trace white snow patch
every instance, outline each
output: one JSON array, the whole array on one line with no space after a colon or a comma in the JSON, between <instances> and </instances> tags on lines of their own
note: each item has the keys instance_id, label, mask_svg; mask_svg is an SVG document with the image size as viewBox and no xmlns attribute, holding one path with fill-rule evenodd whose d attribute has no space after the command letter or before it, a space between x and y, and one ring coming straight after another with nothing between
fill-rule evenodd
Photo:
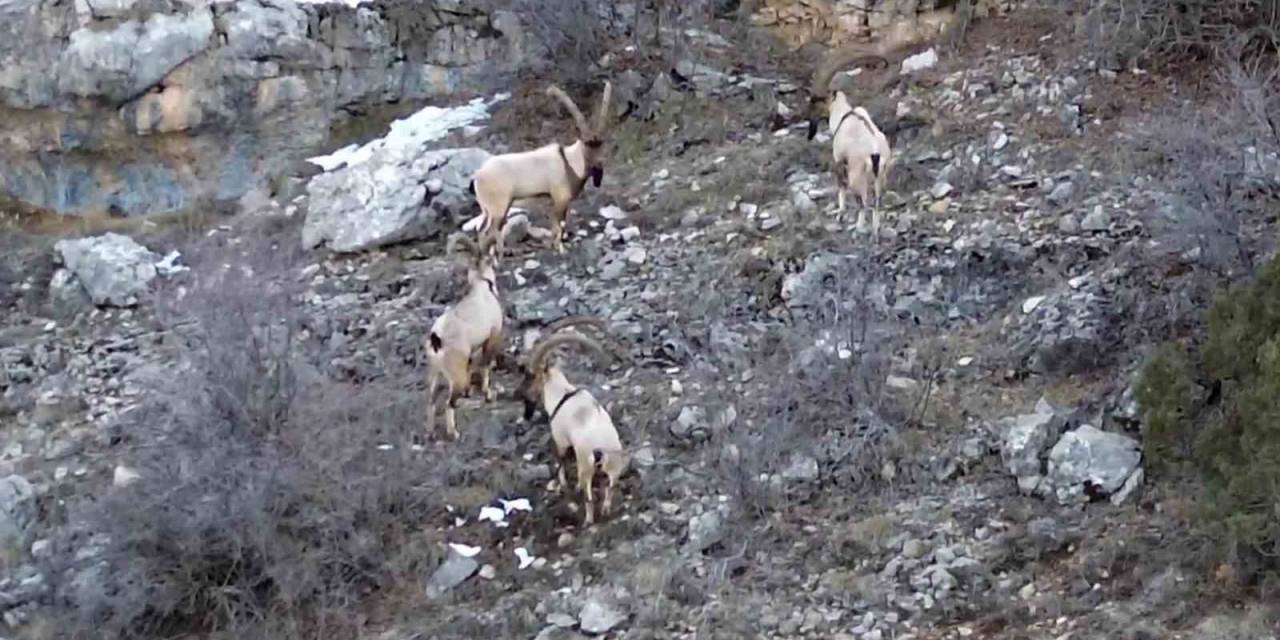
<instances>
[{"instance_id":1,"label":"white snow patch","mask_svg":"<svg viewBox=\"0 0 1280 640\"><path fill-rule=\"evenodd\" d=\"M523 547L519 547L513 550L518 559L519 564L517 568L522 570L527 568L535 562L537 558L531 554Z\"/></svg>"},{"instance_id":2,"label":"white snow patch","mask_svg":"<svg viewBox=\"0 0 1280 640\"><path fill-rule=\"evenodd\" d=\"M294 1L300 4L342 4L353 8L368 2L368 0L296 0Z\"/></svg>"},{"instance_id":3,"label":"white snow patch","mask_svg":"<svg viewBox=\"0 0 1280 640\"><path fill-rule=\"evenodd\" d=\"M502 523L505 518L505 514L504 510L496 507L489 506L485 506L481 508L478 520L482 522L485 521L491 521L495 523Z\"/></svg>"},{"instance_id":4,"label":"white snow patch","mask_svg":"<svg viewBox=\"0 0 1280 640\"><path fill-rule=\"evenodd\" d=\"M457 543L450 543L450 547L454 550L453 551L464 557L472 557L478 554L482 549L478 546L473 546Z\"/></svg>"},{"instance_id":5,"label":"white snow patch","mask_svg":"<svg viewBox=\"0 0 1280 640\"><path fill-rule=\"evenodd\" d=\"M455 107L428 106L405 118L393 121L386 135L362 145L349 145L326 155L311 157L306 160L319 166L325 171L331 171L344 165L349 167L364 163L377 152L387 152L393 154L403 149L415 149L428 142L440 139L453 130L488 118L490 106L510 97L510 93L500 93L487 103L484 98L476 98L466 104Z\"/></svg>"},{"instance_id":6,"label":"white snow patch","mask_svg":"<svg viewBox=\"0 0 1280 640\"><path fill-rule=\"evenodd\" d=\"M499 500L505 513L509 513L516 510L525 511L531 511L532 509L529 500L524 497L509 501L500 499Z\"/></svg>"}]
</instances>

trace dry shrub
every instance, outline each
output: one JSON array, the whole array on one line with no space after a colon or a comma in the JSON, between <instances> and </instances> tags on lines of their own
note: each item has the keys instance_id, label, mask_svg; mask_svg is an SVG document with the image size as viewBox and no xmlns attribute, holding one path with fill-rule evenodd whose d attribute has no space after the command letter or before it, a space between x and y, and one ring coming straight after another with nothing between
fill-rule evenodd
<instances>
[{"instance_id":1,"label":"dry shrub","mask_svg":"<svg viewBox=\"0 0 1280 640\"><path fill-rule=\"evenodd\" d=\"M1117 68L1127 68L1137 64L1157 64L1189 58L1206 58L1235 37L1243 29L1259 25L1273 30L1280 28L1280 0L1090 0L1084 24L1092 49L1108 64Z\"/></svg>"},{"instance_id":2,"label":"dry shrub","mask_svg":"<svg viewBox=\"0 0 1280 640\"><path fill-rule=\"evenodd\" d=\"M432 565L438 553L419 532L440 507L434 487L444 485L451 466L409 448L405 429L420 424L420 398L399 380L388 379L354 388L329 381L304 354L319 351L303 337L300 293L289 247L250 242L224 271L213 261L199 265L188 295L159 314L179 337L173 368L151 390L151 402L136 414L126 434L134 448L128 461L142 478L97 500L89 499L72 507L72 525L55 573L62 637L127 638L221 631L248 638L353 637L361 622L356 604L371 595L411 582Z\"/></svg>"}]
</instances>

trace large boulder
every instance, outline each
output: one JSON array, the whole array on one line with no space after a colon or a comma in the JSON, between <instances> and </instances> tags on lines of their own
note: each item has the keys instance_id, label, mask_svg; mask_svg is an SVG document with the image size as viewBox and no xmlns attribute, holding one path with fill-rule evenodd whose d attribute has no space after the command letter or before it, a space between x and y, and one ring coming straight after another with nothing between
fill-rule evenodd
<instances>
[{"instance_id":1,"label":"large boulder","mask_svg":"<svg viewBox=\"0 0 1280 640\"><path fill-rule=\"evenodd\" d=\"M1092 497L1106 497L1124 489L1123 495L1127 495L1141 479L1141 454L1139 442L1121 434L1105 432L1086 424L1064 435L1050 451L1045 490L1052 492L1061 504L1086 501Z\"/></svg>"},{"instance_id":2,"label":"large boulder","mask_svg":"<svg viewBox=\"0 0 1280 640\"><path fill-rule=\"evenodd\" d=\"M448 228L473 202L469 189L471 175L490 154L481 149L465 148L430 151L410 160L397 154L379 154L362 163L315 176L307 186L310 206L302 232L303 247L312 248L324 244L336 252L354 252L403 241L431 237Z\"/></svg>"},{"instance_id":3,"label":"large boulder","mask_svg":"<svg viewBox=\"0 0 1280 640\"><path fill-rule=\"evenodd\" d=\"M996 425L1001 432L1001 458L1006 468L1016 479L1020 490L1028 494L1036 490L1043 478L1044 471L1042 458L1045 451L1059 434L1065 425L1065 418L1057 414L1043 398L1037 405L1034 413L1005 418Z\"/></svg>"},{"instance_id":4,"label":"large boulder","mask_svg":"<svg viewBox=\"0 0 1280 640\"><path fill-rule=\"evenodd\" d=\"M54 246L64 263L84 287L95 305L130 306L137 304L137 295L145 291L158 274L156 264L161 258L127 236L114 233L108 233L100 236L58 241Z\"/></svg>"}]
</instances>

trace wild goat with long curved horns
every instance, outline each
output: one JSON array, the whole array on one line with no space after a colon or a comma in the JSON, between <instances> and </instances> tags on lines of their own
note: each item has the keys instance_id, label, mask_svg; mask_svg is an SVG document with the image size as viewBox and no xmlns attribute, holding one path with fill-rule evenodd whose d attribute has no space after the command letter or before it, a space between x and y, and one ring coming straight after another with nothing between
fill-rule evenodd
<instances>
[{"instance_id":1,"label":"wild goat with long curved horns","mask_svg":"<svg viewBox=\"0 0 1280 640\"><path fill-rule=\"evenodd\" d=\"M564 254L562 235L570 203L582 190L589 178L598 189L603 178L604 144L609 112L612 84L605 81L600 108L593 128L570 97L554 84L546 89L547 94L559 100L572 116L580 137L570 145L551 143L530 151L507 153L490 157L474 173L470 187L482 210L480 216L467 223L466 228L477 226L479 233L495 243L500 258L503 254L505 237L501 230L513 200L549 195L552 202L552 231L553 245L557 253Z\"/></svg>"},{"instance_id":2,"label":"wild goat with long curved horns","mask_svg":"<svg viewBox=\"0 0 1280 640\"><path fill-rule=\"evenodd\" d=\"M832 168L838 191L838 211L843 212L846 205L846 192L852 190L858 197L861 205L855 227L860 231L865 229L865 207L872 207L872 231L874 238L879 236L881 218L880 201L889 172L893 165L893 153L887 138L875 123L865 108L852 105L847 94L842 90L831 91L831 82L836 72L844 66L859 63L889 64L883 56L846 50L825 62L815 75L809 98L809 139L815 138L822 105L826 105L829 130L832 136Z\"/></svg>"},{"instance_id":3,"label":"wild goat with long curved horns","mask_svg":"<svg viewBox=\"0 0 1280 640\"><path fill-rule=\"evenodd\" d=\"M487 402L495 399L490 384L491 369L501 349L504 314L498 295L492 245L483 241L479 244L464 235L457 234L450 238L447 253L454 254L461 247L467 255L467 290L463 297L451 306L433 323L426 342L426 355L429 370L427 392L427 431L433 433L435 425L435 391L442 377L446 381L449 393L445 410L447 433L453 440L458 438L455 413L457 402L470 390L472 365L479 366L481 375L481 388Z\"/></svg>"},{"instance_id":4,"label":"wild goat with long curved horns","mask_svg":"<svg viewBox=\"0 0 1280 640\"><path fill-rule=\"evenodd\" d=\"M601 513L608 516L612 507L612 491L629 464L630 457L625 451L610 415L589 391L575 386L568 381L561 369L548 359L558 346L575 343L604 354L604 348L595 340L579 333L561 333L566 329L575 326L587 325L603 327L604 320L587 316L573 316L550 324L531 350L528 360L522 367L523 380L516 393L525 403L524 418L530 420L540 405L549 420L560 491L565 492L566 483L564 458L572 449L576 463L577 487L582 496L584 515L583 526L589 526L594 523L593 478L597 471L603 471L606 476Z\"/></svg>"}]
</instances>

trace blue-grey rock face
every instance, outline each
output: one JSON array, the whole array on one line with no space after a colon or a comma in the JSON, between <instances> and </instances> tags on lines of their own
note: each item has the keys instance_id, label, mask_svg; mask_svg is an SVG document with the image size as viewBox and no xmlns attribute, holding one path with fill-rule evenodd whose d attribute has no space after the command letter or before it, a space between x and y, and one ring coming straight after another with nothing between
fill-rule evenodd
<instances>
[{"instance_id":1,"label":"blue-grey rock face","mask_svg":"<svg viewBox=\"0 0 1280 640\"><path fill-rule=\"evenodd\" d=\"M345 109L441 97L463 88L489 90L522 62L520 25L511 14L442 1L378 0L359 5L298 3L293 0L178 0L141 4L134 0L55 2L51 0L0 0L0 191L36 205L71 214L102 210L114 204L130 215L176 210L211 199L234 199L315 151L327 140L330 127Z\"/></svg>"}]
</instances>

